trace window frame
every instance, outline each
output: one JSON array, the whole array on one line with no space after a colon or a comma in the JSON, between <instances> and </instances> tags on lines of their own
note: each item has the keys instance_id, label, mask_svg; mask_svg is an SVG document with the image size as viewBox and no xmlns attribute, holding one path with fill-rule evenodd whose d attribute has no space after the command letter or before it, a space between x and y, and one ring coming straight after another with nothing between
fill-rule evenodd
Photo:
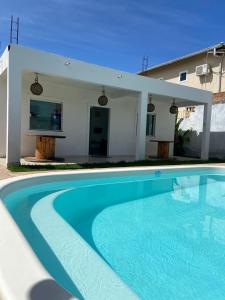
<instances>
[{"instance_id":1,"label":"window frame","mask_svg":"<svg viewBox=\"0 0 225 300\"><path fill-rule=\"evenodd\" d=\"M180 71L179 74L179 81L180 83L185 82L187 81L188 73L188 71L186 70L182 70L184 71ZM186 79L185 80L181 80L181 74L184 74L182 73L186 73Z\"/></svg>"},{"instance_id":2,"label":"window frame","mask_svg":"<svg viewBox=\"0 0 225 300\"><path fill-rule=\"evenodd\" d=\"M146 137L148 137L155 138L156 134L156 113L147 112L146 123ZM154 130L153 134L154 135L150 134L147 135L147 120L148 116L154 116L154 128L153 126ZM150 129L149 132L150 133Z\"/></svg>"},{"instance_id":3,"label":"window frame","mask_svg":"<svg viewBox=\"0 0 225 300\"><path fill-rule=\"evenodd\" d=\"M28 130L32 132L32 131L37 132L61 132L59 133L63 132L64 123L63 122L63 114L64 110L63 103L62 101L56 99L42 98L31 97L29 98L28 115L29 115L28 122ZM32 129L30 125L30 115L31 101L48 102L48 103L59 104L61 105L61 129L57 130L51 129Z\"/></svg>"}]
</instances>

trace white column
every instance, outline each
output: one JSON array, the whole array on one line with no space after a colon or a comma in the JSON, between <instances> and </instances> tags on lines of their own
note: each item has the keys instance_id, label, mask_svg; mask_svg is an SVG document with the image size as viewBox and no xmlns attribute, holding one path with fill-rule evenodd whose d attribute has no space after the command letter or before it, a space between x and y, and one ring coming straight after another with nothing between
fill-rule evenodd
<instances>
[{"instance_id":1,"label":"white column","mask_svg":"<svg viewBox=\"0 0 225 300\"><path fill-rule=\"evenodd\" d=\"M204 105L203 122L203 127L201 145L201 159L203 160L207 160L209 155L209 151L210 135L211 116L211 111L212 105L211 103Z\"/></svg>"},{"instance_id":2,"label":"white column","mask_svg":"<svg viewBox=\"0 0 225 300\"><path fill-rule=\"evenodd\" d=\"M136 145L136 160L141 160L145 159L146 153L146 127L147 111L148 97L148 93L143 91L144 92L140 92L138 96L138 103L137 108L138 106L137 113L137 126Z\"/></svg>"},{"instance_id":3,"label":"white column","mask_svg":"<svg viewBox=\"0 0 225 300\"><path fill-rule=\"evenodd\" d=\"M10 52L9 54L9 59L7 73L7 113L6 120L7 118L6 131L6 161L7 165L14 163L19 163L20 160L21 124L21 93L22 91L21 86L22 82L21 71L17 67L14 59L10 60Z\"/></svg>"},{"instance_id":4,"label":"white column","mask_svg":"<svg viewBox=\"0 0 225 300\"><path fill-rule=\"evenodd\" d=\"M0 77L0 157L5 157L6 155L6 106L7 98L6 100L7 94L7 88L5 80L4 82L1 75Z\"/></svg>"}]
</instances>

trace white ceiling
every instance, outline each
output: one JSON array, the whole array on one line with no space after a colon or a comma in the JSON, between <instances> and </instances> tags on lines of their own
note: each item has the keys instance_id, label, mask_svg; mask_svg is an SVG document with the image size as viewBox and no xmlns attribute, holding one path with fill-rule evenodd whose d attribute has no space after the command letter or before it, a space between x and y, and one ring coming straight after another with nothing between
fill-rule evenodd
<instances>
[{"instance_id":1,"label":"white ceiling","mask_svg":"<svg viewBox=\"0 0 225 300\"><path fill-rule=\"evenodd\" d=\"M44 74L39 74L39 79L44 81L44 80L54 84L60 84L66 86L72 87L76 87L82 89L84 89L101 93L102 91L103 86L101 85L96 85L86 82L81 81L77 81L70 79L59 77L52 76ZM128 90L105 86L105 92L112 98L117 98L121 97L126 96L136 95L136 93L132 91ZM24 75L23 79L29 81L35 76L33 72L26 72Z\"/></svg>"},{"instance_id":2,"label":"white ceiling","mask_svg":"<svg viewBox=\"0 0 225 300\"><path fill-rule=\"evenodd\" d=\"M48 81L49 83L58 84L65 85L63 86L75 87L92 91L101 93L103 87L100 85L93 84L86 82L69 79L66 78L53 76L44 74L39 74L39 79L44 81ZM133 91L106 86L104 86L106 94L112 98L118 98L126 96L136 96L137 98L137 93ZM156 94L152 95L152 101L168 102L168 101L172 103L173 102L173 98L160 95L154 95ZM175 99L176 104L181 107L184 106L189 106L198 105L201 103L196 103L192 101L184 101L184 99ZM23 79L27 81L31 81L35 78L33 77L35 76L33 72L25 72L23 75Z\"/></svg>"}]
</instances>

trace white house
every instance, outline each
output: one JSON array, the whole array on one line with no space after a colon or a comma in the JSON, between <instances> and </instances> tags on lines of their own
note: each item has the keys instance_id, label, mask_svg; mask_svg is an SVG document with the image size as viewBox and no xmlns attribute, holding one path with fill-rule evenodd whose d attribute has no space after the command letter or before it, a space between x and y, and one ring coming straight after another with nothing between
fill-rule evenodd
<instances>
[{"instance_id":1,"label":"white house","mask_svg":"<svg viewBox=\"0 0 225 300\"><path fill-rule=\"evenodd\" d=\"M9 45L0 58L0 156L5 157L7 164L20 162L21 157L34 156L36 136L64 136L65 138L56 138L56 156L66 157L71 156L78 156L101 155L113 157L129 157L138 160L143 159L148 155L156 156L157 150L157 141L174 141L175 116L169 112L174 98L177 106L204 105L204 113L201 158L206 160L208 156L211 107L211 93L201 90L112 69L87 63L69 58L16 45ZM33 94L30 88L35 79L36 73L38 73L38 79L43 88L43 92L38 96ZM148 126L146 138L147 105L150 95L155 108L148 118ZM109 100L106 106L99 106L98 99L102 93L103 89ZM173 142L170 146L170 156L173 152Z\"/></svg>"}]
</instances>

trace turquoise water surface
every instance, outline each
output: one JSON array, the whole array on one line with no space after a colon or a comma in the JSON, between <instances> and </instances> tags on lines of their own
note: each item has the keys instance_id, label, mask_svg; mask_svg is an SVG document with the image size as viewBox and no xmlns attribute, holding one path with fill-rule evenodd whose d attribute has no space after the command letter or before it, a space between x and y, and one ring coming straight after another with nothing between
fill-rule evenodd
<instances>
[{"instance_id":1,"label":"turquoise water surface","mask_svg":"<svg viewBox=\"0 0 225 300\"><path fill-rule=\"evenodd\" d=\"M88 279L90 271L85 269L85 265L88 261L95 273L94 261L98 258L103 267L107 266L111 280L115 279L110 272L112 269L121 281L133 291L135 295L141 299L166 300L183 299L188 300L225 299L225 171L203 168L198 170L165 172L144 175L83 180L63 181L30 186L9 194L4 199L5 204L42 263L49 272L62 286L81 299L95 299L85 292L92 285L92 281ZM83 250L75 252L80 239L85 241ZM90 255L84 251L91 249ZM118 299L124 298L119 294ZM76 256L74 260L72 253Z\"/></svg>"}]
</instances>

